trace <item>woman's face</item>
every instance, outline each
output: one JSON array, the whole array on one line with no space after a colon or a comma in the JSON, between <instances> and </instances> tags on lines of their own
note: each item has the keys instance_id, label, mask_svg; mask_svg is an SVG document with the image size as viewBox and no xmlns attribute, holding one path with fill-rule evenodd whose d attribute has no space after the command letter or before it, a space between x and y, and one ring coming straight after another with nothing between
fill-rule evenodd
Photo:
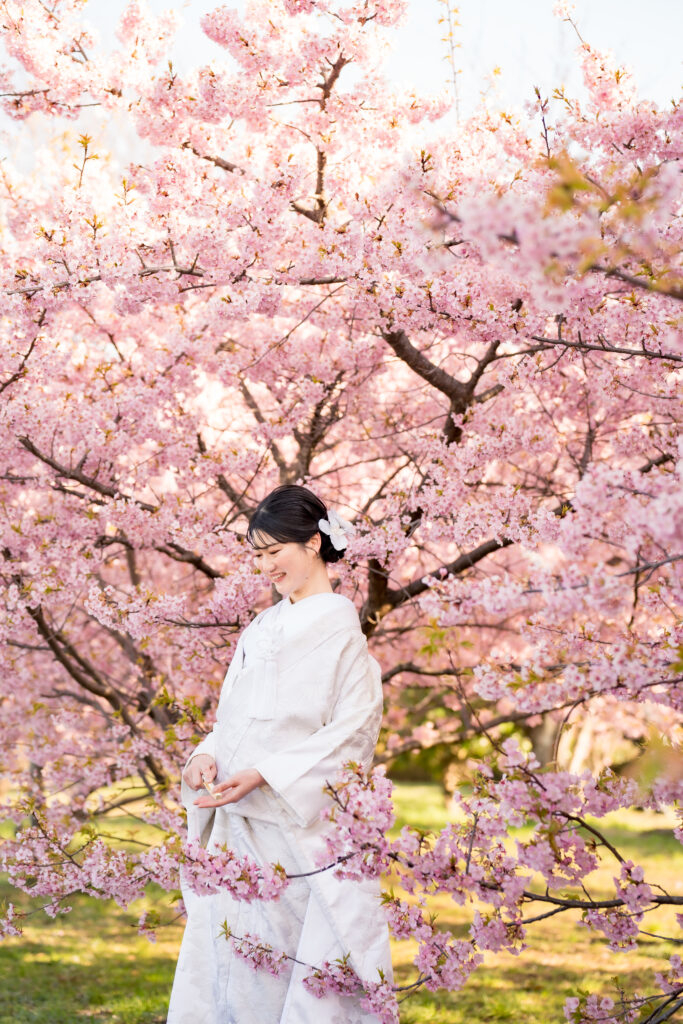
<instances>
[{"instance_id":1,"label":"woman's face","mask_svg":"<svg viewBox=\"0 0 683 1024\"><path fill-rule=\"evenodd\" d=\"M295 595L304 589L317 560L320 538L315 536L305 544L294 542L278 542L266 535L260 535L255 538L254 559L256 569L266 575L278 592L284 597Z\"/></svg>"}]
</instances>

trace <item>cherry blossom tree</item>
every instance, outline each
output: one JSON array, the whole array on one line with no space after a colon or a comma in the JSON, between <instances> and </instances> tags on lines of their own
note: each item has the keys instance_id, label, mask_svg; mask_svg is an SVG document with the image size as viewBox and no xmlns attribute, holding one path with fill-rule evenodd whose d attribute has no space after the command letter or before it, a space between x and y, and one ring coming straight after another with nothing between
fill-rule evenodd
<instances>
[{"instance_id":1,"label":"cherry blossom tree","mask_svg":"<svg viewBox=\"0 0 683 1024\"><path fill-rule=\"evenodd\" d=\"M288 881L279 871L185 846L176 783L189 748L208 728L235 637L267 597L242 538L250 509L277 482L305 482L354 520L357 530L339 585L358 602L366 635L383 667L388 711L380 763L431 746L453 754L478 736L489 754L471 770L471 793L456 793L458 821L430 837L409 828L391 840L390 784L381 767L367 780L353 769L330 786L335 827L325 868L350 873L396 872L404 892L385 901L393 934L418 939L415 986L459 988L489 951L523 949L543 916L577 914L614 949L634 949L651 910L682 904L612 844L595 821L618 807L678 805L682 784L663 776L646 791L611 770L572 758L582 722L607 721L616 736L678 738L683 708L683 448L680 443L681 167L683 128L680 104L663 109L638 97L630 75L578 37L584 96L535 94L523 114L480 112L449 131L447 98L396 92L383 75L381 58L406 5L400 0L249 0L244 17L222 6L201 22L222 57L184 74L167 62L177 20L128 2L113 45L97 39L80 0L2 0L2 30L7 62L0 79L5 113L18 122L38 114L67 131L65 151L37 151L30 174L6 160L1 164L2 567L4 586L1 737L5 812L18 834L3 845L3 870L54 915L79 891L128 905L150 881L175 889L180 862L199 892L225 885L242 898L273 898ZM657 975L658 995L576 996L565 1005L568 1022L665 1021L683 1004L680 960L675 956ZM138 854L106 844L107 815L145 796L144 818L159 828L159 844ZM473 909L469 938L457 938L431 922L428 898L436 892ZM225 936L260 968L277 970L282 956L252 936ZM381 979L364 997L382 1021L398 1020L395 995ZM308 979L315 991L358 985L347 966L335 964ZM101 139L122 129L136 139L136 160L103 150ZM593 896L591 876L605 862L614 866L613 896ZM542 727L554 741L541 764L526 740ZM9 905L3 930L14 933L21 921ZM527 821L531 838L509 838Z\"/></svg>"}]
</instances>

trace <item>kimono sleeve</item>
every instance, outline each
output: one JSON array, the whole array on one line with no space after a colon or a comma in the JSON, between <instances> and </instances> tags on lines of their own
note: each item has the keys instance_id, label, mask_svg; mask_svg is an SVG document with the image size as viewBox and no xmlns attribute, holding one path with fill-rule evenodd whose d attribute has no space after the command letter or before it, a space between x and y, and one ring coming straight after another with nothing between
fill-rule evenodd
<instances>
[{"instance_id":1,"label":"kimono sleeve","mask_svg":"<svg viewBox=\"0 0 683 1024\"><path fill-rule=\"evenodd\" d=\"M239 639L222 685L217 712L217 718L220 717L221 705L227 698L233 685L234 681L242 666L244 657L244 646L243 642L244 632ZM188 758L185 767L189 764L192 759L200 754L207 754L215 759L215 726L194 749Z\"/></svg>"},{"instance_id":2,"label":"kimono sleeve","mask_svg":"<svg viewBox=\"0 0 683 1024\"><path fill-rule=\"evenodd\" d=\"M325 725L300 742L261 759L254 765L300 826L305 827L317 820L321 811L330 801L323 791L326 782L333 782L344 763L351 760L363 764L366 769L371 765L382 717L382 691L380 666L368 653L366 640L362 633L353 631L341 651L337 673L336 700Z\"/></svg>"},{"instance_id":3,"label":"kimono sleeve","mask_svg":"<svg viewBox=\"0 0 683 1024\"><path fill-rule=\"evenodd\" d=\"M197 793L189 787L185 779L181 775L181 800L187 814L188 839L197 840L206 848L211 834L216 809L212 807L207 808L197 807L194 803ZM220 701L228 694L239 671L242 666L243 658L243 649L242 634L239 639L222 685L219 706L220 712ZM183 770L189 765L192 759L200 754L206 754L215 759L215 726L200 743L196 746L187 760Z\"/></svg>"}]
</instances>

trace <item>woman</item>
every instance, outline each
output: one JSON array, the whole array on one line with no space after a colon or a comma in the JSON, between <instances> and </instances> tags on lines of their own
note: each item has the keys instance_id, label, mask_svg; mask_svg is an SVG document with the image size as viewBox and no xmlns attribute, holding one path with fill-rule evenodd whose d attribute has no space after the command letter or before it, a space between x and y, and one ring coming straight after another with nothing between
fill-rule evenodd
<instances>
[{"instance_id":1,"label":"woman","mask_svg":"<svg viewBox=\"0 0 683 1024\"><path fill-rule=\"evenodd\" d=\"M258 568L269 578L282 600L258 615L242 633L223 685L213 731L199 744L183 771L183 800L188 812L188 832L213 850L223 845L260 863L281 863L292 876L314 870L326 827L319 815L330 799L322 790L349 759L370 767L381 720L382 698L379 665L370 657L353 602L332 590L326 566L342 557L352 528L305 487L286 485L270 493L255 509L247 533ZM301 983L310 968L345 956L362 980L377 982L379 969L391 978L387 928L379 907L379 889L374 881L338 880L330 870L294 879L277 901L236 901L226 893L200 897L184 891L188 916L169 1008L168 1024L376 1024L376 1018L360 1010L358 998L327 995L320 1001ZM292 958L278 978L254 968L234 954L222 928L225 922L234 936L252 935ZM196 795L208 782L211 794Z\"/></svg>"}]
</instances>

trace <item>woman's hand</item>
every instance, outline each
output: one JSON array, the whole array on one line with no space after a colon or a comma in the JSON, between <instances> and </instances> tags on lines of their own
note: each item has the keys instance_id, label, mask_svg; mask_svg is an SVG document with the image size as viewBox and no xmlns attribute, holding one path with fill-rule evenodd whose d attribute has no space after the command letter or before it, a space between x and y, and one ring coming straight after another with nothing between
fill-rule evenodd
<instances>
[{"instance_id":1,"label":"woman's hand","mask_svg":"<svg viewBox=\"0 0 683 1024\"><path fill-rule=\"evenodd\" d=\"M265 784L265 778L255 769L246 769L236 773L228 779L212 788L211 795L201 795L193 802L197 807L217 807L236 802L257 788Z\"/></svg>"},{"instance_id":2,"label":"woman's hand","mask_svg":"<svg viewBox=\"0 0 683 1024\"><path fill-rule=\"evenodd\" d=\"M216 762L210 755L204 754L198 754L190 760L182 775L183 779L190 788L194 790L200 789L207 783L211 783L215 778L217 773Z\"/></svg>"}]
</instances>

